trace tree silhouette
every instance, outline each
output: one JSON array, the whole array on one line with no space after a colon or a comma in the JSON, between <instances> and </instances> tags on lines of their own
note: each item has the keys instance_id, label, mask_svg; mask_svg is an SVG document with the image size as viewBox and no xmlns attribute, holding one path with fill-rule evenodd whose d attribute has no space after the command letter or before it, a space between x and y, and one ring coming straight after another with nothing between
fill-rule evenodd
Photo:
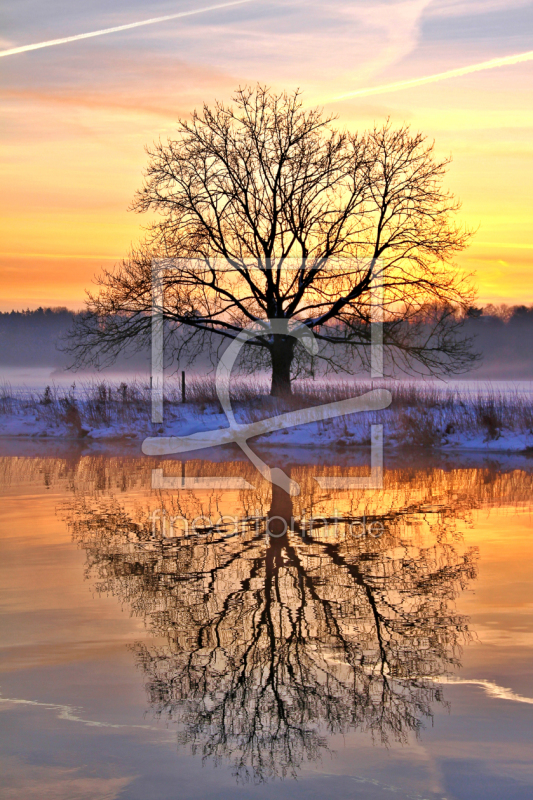
<instances>
[{"instance_id":1,"label":"tree silhouette","mask_svg":"<svg viewBox=\"0 0 533 800\"><path fill-rule=\"evenodd\" d=\"M129 511L114 498L79 497L67 511L74 538L87 552L88 574L96 578L98 590L118 596L166 642L156 647L138 643L133 649L145 675L147 693L154 712L178 724L180 743L216 763L228 759L238 779L259 781L296 774L304 762L317 760L332 734L366 730L377 742L407 741L410 734L418 734L434 703L444 701L438 679L457 665L461 644L469 639L467 620L455 611L454 598L475 576L475 550L464 550L454 524L468 504L431 506L419 500L400 507L369 513L365 523L380 523L364 535L350 512L313 519L293 514L292 500L275 486L272 493L253 497L256 513L242 507L237 532L228 521L163 538L145 510ZM194 517L200 509L192 493L167 506L168 513ZM274 531L274 537L264 534L270 517L286 519L293 529Z\"/></svg>"},{"instance_id":2,"label":"tree silhouette","mask_svg":"<svg viewBox=\"0 0 533 800\"><path fill-rule=\"evenodd\" d=\"M428 374L462 372L476 360L459 328L458 310L466 312L474 300L469 282L453 263L454 256L465 247L469 237L453 220L460 205L441 185L449 161L435 159L433 145L404 126L395 131L389 123L361 135L337 131L319 109L305 110L299 93L275 95L263 87L238 90L232 107L218 104L179 122L176 139L151 147L144 186L138 193L132 208L140 212L155 211L158 216L145 241L119 266L100 275L100 293L89 294L86 314L77 318L68 347L78 363L109 364L123 349L145 347L151 335L152 265L157 258L169 267L160 273L165 297L161 308L174 357L196 357L212 339L220 345L235 338L246 325L262 320L294 321L312 331L323 346L316 357L331 369L355 372L368 362L372 292L377 283L383 286L385 314L384 345L391 365ZM291 335L265 327L265 332L245 345L251 367L272 366L272 395L290 394L295 362L307 355ZM181 336L172 336L172 325L180 328Z\"/></svg>"}]
</instances>

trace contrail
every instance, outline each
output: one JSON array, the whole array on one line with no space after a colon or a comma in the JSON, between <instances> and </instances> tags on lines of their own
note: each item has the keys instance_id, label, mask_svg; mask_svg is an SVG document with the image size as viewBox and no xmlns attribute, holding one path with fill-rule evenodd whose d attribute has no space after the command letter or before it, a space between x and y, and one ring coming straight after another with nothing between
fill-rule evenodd
<instances>
[{"instance_id":1,"label":"contrail","mask_svg":"<svg viewBox=\"0 0 533 800\"><path fill-rule=\"evenodd\" d=\"M127 30L139 27L213 11L252 2L252 0L231 0L227 2L202 8L154 18L113 27L90 32L33 44L31 44L0 51L0 57L8 56L39 49L68 43L94 37Z\"/></svg>"},{"instance_id":2,"label":"contrail","mask_svg":"<svg viewBox=\"0 0 533 800\"><path fill-rule=\"evenodd\" d=\"M533 50L528 52L490 60L469 66L456 69L419 78L373 87L358 90L330 98L325 102L331 102L353 98L403 90L415 86L427 84L476 72L533 60Z\"/></svg>"}]
</instances>

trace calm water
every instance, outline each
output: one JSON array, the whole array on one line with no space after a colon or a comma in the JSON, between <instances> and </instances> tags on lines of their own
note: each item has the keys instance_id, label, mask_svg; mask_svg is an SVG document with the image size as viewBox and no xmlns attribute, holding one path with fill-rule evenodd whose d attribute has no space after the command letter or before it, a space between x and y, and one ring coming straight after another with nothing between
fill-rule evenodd
<instances>
[{"instance_id":1,"label":"calm water","mask_svg":"<svg viewBox=\"0 0 533 800\"><path fill-rule=\"evenodd\" d=\"M486 464L442 468L437 464L388 467L381 490L324 491L314 477L362 475L365 471L329 455L330 466L292 464L288 454L279 463L301 486L301 495L292 499L268 485L244 462L164 462L167 476L240 476L256 487L246 491L152 491L150 470L163 464L144 458L64 452L54 458L43 452L1 458L2 482L1 770L4 798L104 799L231 798L358 798L520 800L533 797L533 538L530 512L533 470ZM265 534L266 519L274 535Z\"/></svg>"}]
</instances>

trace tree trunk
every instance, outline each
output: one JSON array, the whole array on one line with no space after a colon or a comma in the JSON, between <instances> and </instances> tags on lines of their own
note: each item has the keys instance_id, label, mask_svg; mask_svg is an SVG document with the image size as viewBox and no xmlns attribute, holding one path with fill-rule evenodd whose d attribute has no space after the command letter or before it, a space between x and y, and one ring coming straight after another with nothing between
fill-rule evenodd
<instances>
[{"instance_id":1,"label":"tree trunk","mask_svg":"<svg viewBox=\"0 0 533 800\"><path fill-rule=\"evenodd\" d=\"M267 518L270 520L269 527L270 532L277 536L285 527L285 530L291 530L294 510L292 497L276 484L272 484L272 495L271 504ZM291 468L285 468L286 473L290 478L291 472Z\"/></svg>"},{"instance_id":2,"label":"tree trunk","mask_svg":"<svg viewBox=\"0 0 533 800\"><path fill-rule=\"evenodd\" d=\"M291 368L294 352L294 340L290 337L279 335L274 335L274 342L270 350L272 365L272 369L271 396L277 397L281 397L292 394L291 381Z\"/></svg>"}]
</instances>

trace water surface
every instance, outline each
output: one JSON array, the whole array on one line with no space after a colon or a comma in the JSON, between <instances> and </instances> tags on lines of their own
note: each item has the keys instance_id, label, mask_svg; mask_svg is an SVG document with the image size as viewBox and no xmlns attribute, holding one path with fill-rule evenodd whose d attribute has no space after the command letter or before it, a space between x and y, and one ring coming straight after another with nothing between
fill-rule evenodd
<instances>
[{"instance_id":1,"label":"water surface","mask_svg":"<svg viewBox=\"0 0 533 800\"><path fill-rule=\"evenodd\" d=\"M1 760L5 798L78 798L322 798L326 792L345 798L520 799L532 796L531 736L533 728L533 547L530 505L533 477L528 465L414 463L386 468L383 490L323 491L314 476L365 475L365 467L350 466L349 456L330 453L328 467L298 462L288 454L278 462L302 488L293 499L263 481L252 466L238 460L159 462L133 455L90 455L67 450L54 457L43 454L2 457L2 519ZM152 491L151 469L163 466L166 475L241 476L256 488L248 491Z\"/></svg>"}]
</instances>

